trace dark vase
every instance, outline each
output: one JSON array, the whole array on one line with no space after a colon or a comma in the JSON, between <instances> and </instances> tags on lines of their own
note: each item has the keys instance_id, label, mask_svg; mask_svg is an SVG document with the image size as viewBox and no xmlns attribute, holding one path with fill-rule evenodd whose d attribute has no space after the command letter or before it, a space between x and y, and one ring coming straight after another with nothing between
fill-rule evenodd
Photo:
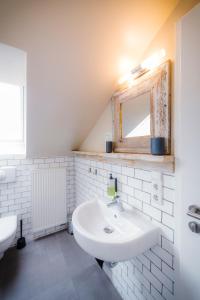
<instances>
[{"instance_id":1,"label":"dark vase","mask_svg":"<svg viewBox=\"0 0 200 300\"><path fill-rule=\"evenodd\" d=\"M155 137L151 138L151 154L154 155L164 155L165 153L165 138L163 137Z\"/></svg>"},{"instance_id":2,"label":"dark vase","mask_svg":"<svg viewBox=\"0 0 200 300\"><path fill-rule=\"evenodd\" d=\"M106 141L106 153L111 153L113 150L113 142L111 141Z\"/></svg>"}]
</instances>

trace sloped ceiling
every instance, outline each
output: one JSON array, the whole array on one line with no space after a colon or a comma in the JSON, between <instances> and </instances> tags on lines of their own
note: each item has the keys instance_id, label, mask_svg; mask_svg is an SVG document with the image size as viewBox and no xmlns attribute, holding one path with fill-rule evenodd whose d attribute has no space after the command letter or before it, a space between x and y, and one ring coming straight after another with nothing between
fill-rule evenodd
<instances>
[{"instance_id":1,"label":"sloped ceiling","mask_svg":"<svg viewBox=\"0 0 200 300\"><path fill-rule=\"evenodd\" d=\"M40 156L63 155L68 151L79 146L95 123L101 114L110 98L116 81L119 75L119 65L122 58L127 57L135 63L139 60L148 45L179 1L171 0L43 0L0 0L0 42L25 50L27 54L27 153L29 157Z\"/></svg>"}]
</instances>

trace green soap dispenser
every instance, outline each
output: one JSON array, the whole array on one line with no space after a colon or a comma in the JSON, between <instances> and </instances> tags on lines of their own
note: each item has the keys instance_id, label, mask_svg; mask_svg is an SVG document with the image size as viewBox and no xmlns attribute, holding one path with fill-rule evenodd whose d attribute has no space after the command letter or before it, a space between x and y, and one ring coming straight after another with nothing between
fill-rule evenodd
<instances>
[{"instance_id":1,"label":"green soap dispenser","mask_svg":"<svg viewBox=\"0 0 200 300\"><path fill-rule=\"evenodd\" d=\"M117 179L112 177L112 174L110 174L107 188L107 195L110 197L114 198L116 194L117 190Z\"/></svg>"}]
</instances>

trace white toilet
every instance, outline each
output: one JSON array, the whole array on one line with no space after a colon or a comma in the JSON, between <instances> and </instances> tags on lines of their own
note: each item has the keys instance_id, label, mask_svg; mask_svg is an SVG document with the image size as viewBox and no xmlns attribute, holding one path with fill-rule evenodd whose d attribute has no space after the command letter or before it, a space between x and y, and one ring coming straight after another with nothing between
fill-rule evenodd
<instances>
[{"instance_id":1,"label":"white toilet","mask_svg":"<svg viewBox=\"0 0 200 300\"><path fill-rule=\"evenodd\" d=\"M0 260L3 256L5 251L7 250L14 240L16 234L17 226L17 216L15 215L13 216L9 216L0 218Z\"/></svg>"}]
</instances>

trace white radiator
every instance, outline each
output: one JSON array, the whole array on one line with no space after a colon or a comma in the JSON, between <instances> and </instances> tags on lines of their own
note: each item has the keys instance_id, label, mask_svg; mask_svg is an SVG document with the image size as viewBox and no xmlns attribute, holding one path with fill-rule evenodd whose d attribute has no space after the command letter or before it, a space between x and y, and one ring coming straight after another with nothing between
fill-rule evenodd
<instances>
[{"instance_id":1,"label":"white radiator","mask_svg":"<svg viewBox=\"0 0 200 300\"><path fill-rule=\"evenodd\" d=\"M52 168L50 169L41 169L33 170L32 175L32 210L33 214L32 218L33 226L33 232L35 232L46 229L63 224L67 222L66 196L66 168Z\"/></svg>"}]
</instances>

